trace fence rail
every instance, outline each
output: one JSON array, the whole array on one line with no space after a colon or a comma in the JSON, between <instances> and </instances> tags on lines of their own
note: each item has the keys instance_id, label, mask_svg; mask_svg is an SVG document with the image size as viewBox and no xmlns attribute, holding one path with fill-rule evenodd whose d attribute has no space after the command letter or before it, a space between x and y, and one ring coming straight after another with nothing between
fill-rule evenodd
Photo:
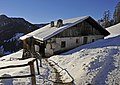
<instances>
[{"instance_id":1,"label":"fence rail","mask_svg":"<svg viewBox=\"0 0 120 85\"><path fill-rule=\"evenodd\" d=\"M4 77L0 77L0 79L4 79L17 78L22 78L31 77L32 79L31 78L32 82L32 85L36 85L36 81L35 72L34 65L34 61L37 61L37 59L34 59L25 64L17 65L11 65L3 67L0 67L0 69L14 68L19 67L30 66L30 72L31 74L30 75L16 76ZM37 64L37 66L38 66L38 65ZM38 71L38 73L39 73L39 72Z\"/></svg>"},{"instance_id":2,"label":"fence rail","mask_svg":"<svg viewBox=\"0 0 120 85\"><path fill-rule=\"evenodd\" d=\"M4 79L17 78L23 78L35 76L36 75L25 75L21 76L16 76L4 77L0 77L0 79Z\"/></svg>"},{"instance_id":3,"label":"fence rail","mask_svg":"<svg viewBox=\"0 0 120 85\"><path fill-rule=\"evenodd\" d=\"M30 65L28 64L24 64L20 65L13 65L2 67L0 67L0 69L5 69L9 68L22 67Z\"/></svg>"}]
</instances>

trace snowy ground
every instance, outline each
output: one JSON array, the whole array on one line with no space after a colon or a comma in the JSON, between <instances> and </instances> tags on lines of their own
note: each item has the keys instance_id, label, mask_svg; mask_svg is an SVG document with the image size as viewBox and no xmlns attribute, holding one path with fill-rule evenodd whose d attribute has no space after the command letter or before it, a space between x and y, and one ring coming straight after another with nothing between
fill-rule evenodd
<instances>
[{"instance_id":1,"label":"snowy ground","mask_svg":"<svg viewBox=\"0 0 120 85\"><path fill-rule=\"evenodd\" d=\"M74 80L75 85L86 85L89 83L93 85L120 85L120 32L119 24L118 24L114 26L106 29L112 34L109 36L105 38L107 39L103 40L99 40L93 43L81 46L77 48L67 52L60 55L53 56L47 60L49 61L50 63L52 59L58 66L57 68L56 66L54 67L60 71L63 70L67 70L71 76ZM36 73L37 77L36 78L37 85L51 85L53 84L53 80L55 80L55 74L53 68L50 67L46 61L46 60L43 60L42 63L43 63L43 67L39 67L40 71L40 75L37 75L37 70ZM29 67L24 67L26 68L21 68L14 70L11 69L6 71L0 70L0 75L2 76L5 74L7 74L7 76L29 74ZM0 58L0 63L2 67L7 61L8 65L10 64L9 62L13 61L15 64L17 61L16 57L17 58L21 58L22 54L22 50L19 51L19 52L9 55ZM31 85L31 80L30 78L26 78L24 79L11 79L10 81L8 80L1 80L1 85L4 83L5 85L10 85L11 80L12 81L14 85ZM69 80L65 73L63 73L62 78L63 78L67 81ZM114 29L116 30L118 31L114 31ZM6 82L7 84L5 84ZM8 83L9 81L9 84Z\"/></svg>"},{"instance_id":2,"label":"snowy ground","mask_svg":"<svg viewBox=\"0 0 120 85\"><path fill-rule=\"evenodd\" d=\"M89 49L83 49L79 51L72 54L66 55L64 55L54 56L49 59L51 59L55 61L57 63L62 67L68 71L74 79L76 85L85 85L89 83L96 85L107 85L105 84L113 85L120 84L120 80L119 82L120 77L119 73L120 73L120 55L120 47L116 46L112 46L108 47Z\"/></svg>"},{"instance_id":3,"label":"snowy ground","mask_svg":"<svg viewBox=\"0 0 120 85\"><path fill-rule=\"evenodd\" d=\"M39 85L53 85L53 81L55 81L55 75L54 71L49 65L46 60L43 59L42 62L42 66L41 68L39 65L40 75L38 75L36 67L36 62L34 63L36 75L36 84ZM22 51L24 50L21 50L17 52L10 55L5 56L1 58L0 59L0 67L2 67L12 65L18 65L25 64L34 59L32 58L24 60L19 60L17 59L22 57ZM12 68L1 70L0 71L0 76L4 77L9 76L16 76L29 75L30 73L30 67L28 66L24 67L14 68ZM0 85L31 85L31 78L29 77L27 78L20 78L6 79L0 80Z\"/></svg>"},{"instance_id":4,"label":"snowy ground","mask_svg":"<svg viewBox=\"0 0 120 85\"><path fill-rule=\"evenodd\" d=\"M50 60L52 60L54 61L63 68L67 70L71 75L74 79L76 85L87 85L89 83L93 85L120 85L120 35L120 24L118 24L114 26L107 29L111 34L104 40L99 40L93 43L81 46L77 48L62 54L63 55L57 55L50 58Z\"/></svg>"},{"instance_id":5,"label":"snowy ground","mask_svg":"<svg viewBox=\"0 0 120 85\"><path fill-rule=\"evenodd\" d=\"M61 71L60 73L61 73L60 75L65 75L63 74L67 75L65 76L66 77L62 76L63 79L60 80L66 80L67 82L72 81L71 77L70 79L69 76L63 69L63 71L60 70L62 69L58 67L60 66L54 65L56 64L52 61L49 61L48 63L47 59L42 59L42 66L41 68L39 64L40 75L38 75L36 64L36 62L34 63L36 75L36 84L39 85L53 85L56 81L56 72L54 68L57 68L61 69L58 71ZM21 50L17 52L6 56L0 58L0 68L3 67L9 66L12 65L19 65L26 64L30 61L34 59L35 58L31 58L23 60L19 60L21 57L22 59L23 50ZM25 66L27 67L10 68L6 69L0 69L0 77L17 76L30 75L30 66ZM5 79L1 79L0 81L0 85L31 85L31 78L29 77L27 78L21 78ZM49 63L53 64L54 67L53 69L52 65L51 67ZM39 63L40 65L40 62Z\"/></svg>"}]
</instances>

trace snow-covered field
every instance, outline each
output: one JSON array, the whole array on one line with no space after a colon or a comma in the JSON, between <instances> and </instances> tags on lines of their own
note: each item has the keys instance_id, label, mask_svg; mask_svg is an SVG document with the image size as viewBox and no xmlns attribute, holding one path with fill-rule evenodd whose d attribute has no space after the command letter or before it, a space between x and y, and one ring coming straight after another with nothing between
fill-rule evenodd
<instances>
[{"instance_id":1,"label":"snow-covered field","mask_svg":"<svg viewBox=\"0 0 120 85\"><path fill-rule=\"evenodd\" d=\"M75 85L87 85L88 83L94 85L120 85L120 32L120 24L118 24L116 25L106 29L112 34L105 38L105 40L99 40L95 42L85 45L79 47L67 52L60 55L55 55L48 59L48 62L52 62L49 60L52 60L61 68L55 67L57 68L56 69L60 70L60 68L65 69L66 70L67 70L74 80ZM53 82L52 77L53 79L55 78L55 74L53 72L53 68L51 68L45 60L42 61L43 67L39 67L40 71L40 75L37 75L36 80L37 84L38 85L51 85L53 84L52 80ZM21 50L16 53L2 57L1 59L0 57L0 63L2 67L5 64L3 63L8 63L8 66L13 60L13 63L17 63L21 62L21 61L17 62L18 60L14 59L16 58L20 58L22 55L22 50ZM6 80L1 80L1 84L8 85L12 85L10 82L13 82L13 85L26 85L31 85L31 81L30 78L26 78L24 79L11 79L10 81ZM0 75L2 76L5 74L10 75L8 76L17 75L29 74L29 67L25 67L25 68L10 70L7 71L7 73L4 71L0 70ZM64 78L67 82L68 78ZM26 61L22 61L22 62L27 62L27 59ZM63 76L66 76L64 73L63 74ZM35 73L37 74L37 72ZM64 77L60 77L62 78ZM9 84L7 83L9 82ZM8 84L5 84L6 83Z\"/></svg>"}]
</instances>

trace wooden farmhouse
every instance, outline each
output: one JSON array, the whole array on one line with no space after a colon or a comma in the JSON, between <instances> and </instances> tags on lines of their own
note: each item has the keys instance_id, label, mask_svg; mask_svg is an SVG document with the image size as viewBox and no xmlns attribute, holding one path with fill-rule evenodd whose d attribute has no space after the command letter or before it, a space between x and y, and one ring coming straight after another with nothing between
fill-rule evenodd
<instances>
[{"instance_id":1,"label":"wooden farmhouse","mask_svg":"<svg viewBox=\"0 0 120 85\"><path fill-rule=\"evenodd\" d=\"M23 49L29 50L31 52L39 52L42 56L43 57L48 57L55 54L60 54L58 53L64 52L79 46L82 45L93 42L100 39L104 39L105 36L109 35L109 32L107 31L98 24L92 17L88 16L86 16L82 17L74 18L65 20L59 19L60 20L56 21L57 22L51 21L51 23L39 29L32 32L21 37L20 38L22 41L23 39Z\"/></svg>"}]
</instances>

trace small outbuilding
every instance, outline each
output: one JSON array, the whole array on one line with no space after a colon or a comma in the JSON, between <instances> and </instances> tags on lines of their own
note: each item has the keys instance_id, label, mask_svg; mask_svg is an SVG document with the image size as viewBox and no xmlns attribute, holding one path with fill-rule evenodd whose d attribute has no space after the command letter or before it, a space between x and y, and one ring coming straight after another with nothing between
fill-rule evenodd
<instances>
[{"instance_id":1,"label":"small outbuilding","mask_svg":"<svg viewBox=\"0 0 120 85\"><path fill-rule=\"evenodd\" d=\"M83 16L85 17L80 17L64 20L60 19L55 22L53 21L51 21L51 23L39 29L32 32L21 37L20 38L22 41L23 39L23 48L29 50L31 51L29 52L36 52L36 51L40 53L42 57L48 57L52 55L61 53L69 50L79 46L82 45L93 42L100 39L104 39L104 37L109 35L110 33L105 29L100 26L92 17L88 16Z\"/></svg>"}]
</instances>

